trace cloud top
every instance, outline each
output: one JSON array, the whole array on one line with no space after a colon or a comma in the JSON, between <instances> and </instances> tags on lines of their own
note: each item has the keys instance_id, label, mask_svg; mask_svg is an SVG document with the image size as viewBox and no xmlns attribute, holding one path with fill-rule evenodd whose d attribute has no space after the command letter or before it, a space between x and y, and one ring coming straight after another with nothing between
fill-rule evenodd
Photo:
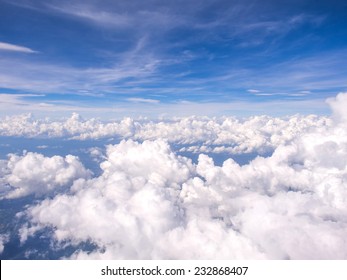
<instances>
[{"instance_id":1,"label":"cloud top","mask_svg":"<svg viewBox=\"0 0 347 280\"><path fill-rule=\"evenodd\" d=\"M37 196L42 196L53 193L62 188L70 185L75 179L82 178L89 178L92 173L84 168L84 167L77 157L70 155L63 157L59 156L45 157L41 154L28 152L22 156L18 156L14 154L10 154L7 162L2 161L2 184L0 187L3 193L3 198L12 199L34 194Z\"/></svg>"},{"instance_id":2,"label":"cloud top","mask_svg":"<svg viewBox=\"0 0 347 280\"><path fill-rule=\"evenodd\" d=\"M347 157L346 141L342 142L328 130L316 143L307 140L317 138L315 133L298 138L294 143L278 147L272 156L267 158L259 157L242 167L230 158L221 166L216 166L211 158L201 154L197 165L193 165L189 159L175 155L167 144L161 140L146 141L141 144L130 140L107 147L107 158L101 165L103 172L100 177L75 181L68 194L59 194L28 209L27 214L35 228L54 227L54 238L59 242L70 242L76 244L90 240L98 247L92 252L76 251L71 258L114 259L222 259L226 258L249 259L347 259L345 242L347 202L346 184L347 162L340 160ZM22 231L25 241L25 234L36 230L24 227ZM330 152L339 150L339 158Z\"/></svg>"},{"instance_id":3,"label":"cloud top","mask_svg":"<svg viewBox=\"0 0 347 280\"><path fill-rule=\"evenodd\" d=\"M118 137L122 139L132 139L140 141L159 139L164 139L170 143L184 145L181 151L185 151L197 153L204 152L211 152L218 153L225 152L234 154L271 151L279 145L288 143L301 134L319 127L328 127L332 125L330 118L311 115L305 116L296 115L285 118L277 118L266 116L255 116L243 119L231 117L212 118L191 116L192 117L164 119L156 121L143 119L137 120L126 118L119 121L113 121L103 122L96 119L89 119L85 120L79 115L75 113L69 118L61 121L51 121L47 119L36 119L29 115L19 115L0 119L0 135L5 136L48 137L69 137L82 140L89 139L97 139L111 137Z\"/></svg>"},{"instance_id":4,"label":"cloud top","mask_svg":"<svg viewBox=\"0 0 347 280\"><path fill-rule=\"evenodd\" d=\"M92 179L76 158L71 156L47 158L39 154L29 153L20 157L12 155L9 160L0 162L2 177L7 185L14 189L8 199L31 193L50 193L52 187L58 191L49 198L43 198L20 214L29 221L18 230L22 243L42 229L49 228L56 244L63 246L90 242L96 246L89 251L79 248L68 257L75 259L347 259L347 246L345 240L347 232L347 141L346 122L342 108L347 102L343 94L332 101L334 113L342 116L336 121L306 129L289 141L278 145L270 157L259 156L247 164L241 166L229 157L220 167L207 154L200 154L197 164L185 157L179 156L164 139L147 140L140 142L129 139L107 147L105 160L100 165L102 173ZM250 126L246 132L255 137ZM65 185L66 189L59 191L59 187ZM72 121L78 121L78 116L74 116ZM261 117L258 125L264 125ZM134 125L129 119L127 125Z\"/></svg>"}]
</instances>

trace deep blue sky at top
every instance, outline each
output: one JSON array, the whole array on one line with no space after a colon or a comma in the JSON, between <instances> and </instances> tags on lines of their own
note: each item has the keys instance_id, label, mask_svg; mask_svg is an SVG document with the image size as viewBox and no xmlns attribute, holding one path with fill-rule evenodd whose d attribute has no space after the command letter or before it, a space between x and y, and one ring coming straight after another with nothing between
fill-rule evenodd
<instances>
[{"instance_id":1,"label":"deep blue sky at top","mask_svg":"<svg viewBox=\"0 0 347 280\"><path fill-rule=\"evenodd\" d=\"M146 106L161 107L164 111L182 104L248 104L250 109L255 104L307 104L322 100L347 90L347 1L327 0L323 1L303 0L220 0L133 1L71 0L0 0L0 102L7 111L17 111L23 109L64 110L68 108L113 108L120 107L140 110Z\"/></svg>"}]
</instances>

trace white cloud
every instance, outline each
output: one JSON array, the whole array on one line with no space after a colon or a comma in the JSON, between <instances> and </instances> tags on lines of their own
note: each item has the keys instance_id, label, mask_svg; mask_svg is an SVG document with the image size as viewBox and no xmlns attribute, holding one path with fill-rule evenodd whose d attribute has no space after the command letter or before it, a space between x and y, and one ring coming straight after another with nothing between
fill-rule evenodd
<instances>
[{"instance_id":1,"label":"white cloud","mask_svg":"<svg viewBox=\"0 0 347 280\"><path fill-rule=\"evenodd\" d=\"M127 101L134 102L147 103L156 104L160 102L160 101L155 99L141 98L128 98Z\"/></svg>"},{"instance_id":2,"label":"white cloud","mask_svg":"<svg viewBox=\"0 0 347 280\"><path fill-rule=\"evenodd\" d=\"M23 226L20 232L22 242L43 227L53 228L54 238L59 242L70 242L75 245L86 241L91 242L98 247L90 253L78 249L70 258L115 259L317 259L347 259L347 246L345 239L347 232L347 151L346 112L341 109L347 106L346 94L341 94L329 102L338 118L332 122L322 121L317 123L316 117L302 118L297 116L289 119L282 128L288 126L299 129L301 133L294 133L290 130L277 135L279 141L272 156L265 158L259 156L248 164L241 166L231 159L226 160L222 166L216 166L212 158L202 154L195 166L188 158L177 156L164 140L145 141L141 143L130 140L108 146L105 161L101 163L102 175L91 179L85 176L74 181L69 191L54 196L28 208L25 213L30 223ZM265 117L254 117L241 124L242 132L252 142L244 145L263 145L262 140L254 131L254 127L264 127L271 136L273 127L281 126L282 120ZM200 119L193 118L175 122L176 131L186 128L190 132L193 128L215 126L210 118ZM223 125L235 127L236 119L227 119ZM129 119L124 122L134 129L136 125ZM197 129L199 136L206 140L208 136ZM164 131L167 123L155 123ZM80 122L77 115L69 123ZM306 126L306 120L317 125ZM23 175L29 165L20 169ZM223 140L229 139L228 133Z\"/></svg>"},{"instance_id":3,"label":"white cloud","mask_svg":"<svg viewBox=\"0 0 347 280\"><path fill-rule=\"evenodd\" d=\"M346 233L345 221L346 207L343 173L346 177L346 164L333 175L329 174L333 166L325 167L315 159L316 154L308 155L307 148L303 142L278 148L271 158L258 158L248 165L241 167L230 159L221 167L215 166L211 158L201 155L195 170L187 159L175 156L164 142L160 141L138 143L129 141L108 148L108 158L102 165L103 173L100 177L89 180L79 180L72 186L70 194L57 195L54 199L48 199L28 210L32 222L39 225L37 229L47 225L56 228L54 237L59 241L69 240L74 243L90 240L101 248L89 254L78 250L72 258L103 258L107 259L122 258L133 259L162 258L166 259L177 258L195 259L204 258L243 258L298 259L347 258L344 237ZM26 234L31 230L24 228L22 232Z\"/></svg>"},{"instance_id":4,"label":"white cloud","mask_svg":"<svg viewBox=\"0 0 347 280\"><path fill-rule=\"evenodd\" d=\"M9 240L9 234L0 234L0 254L2 254L4 250L4 246Z\"/></svg>"},{"instance_id":5,"label":"white cloud","mask_svg":"<svg viewBox=\"0 0 347 280\"><path fill-rule=\"evenodd\" d=\"M54 101L50 100L45 97L35 98L34 95L12 94L6 94L0 93L0 117L18 114L25 114L35 112L35 117L48 118L46 117L57 118L68 117L73 111L86 117L93 118L100 118L103 120L118 119L126 117L139 118L143 119L143 115L151 119L180 117L201 116L219 117L228 115L229 116L247 117L257 115L268 115L281 117L296 114L329 114L329 108L324 99L308 100L268 101L250 102L196 102L180 101L176 103L172 103L160 102L156 103L142 102L130 102L127 100L117 102L115 107L113 102L103 103L102 99L97 98L92 101L77 103L62 99ZM93 101L93 105L89 104ZM6 83L6 78L3 79Z\"/></svg>"},{"instance_id":6,"label":"white cloud","mask_svg":"<svg viewBox=\"0 0 347 280\"><path fill-rule=\"evenodd\" d=\"M37 93L68 92L76 92L82 95L91 96L90 92L102 94L109 93L114 93L114 83L117 82L117 92L125 91L129 94L129 90L121 89L124 87L129 88L128 80L136 79L137 83L144 83L157 72L164 62L157 53L148 49L146 37L144 36L137 39L125 52L114 54L110 54L110 62L108 67L99 67L79 68L63 63L56 63L56 64L34 61L26 57L23 58L3 57L0 66L0 81L3 88L19 90Z\"/></svg>"},{"instance_id":7,"label":"white cloud","mask_svg":"<svg viewBox=\"0 0 347 280\"><path fill-rule=\"evenodd\" d=\"M261 91L254 89L248 89L247 91L250 93L258 93Z\"/></svg>"},{"instance_id":8,"label":"white cloud","mask_svg":"<svg viewBox=\"0 0 347 280\"><path fill-rule=\"evenodd\" d=\"M346 123L347 121L346 105L347 101L347 94L345 93L341 93L337 95L336 98L329 98L327 101L333 111L333 117L339 122Z\"/></svg>"},{"instance_id":9,"label":"white cloud","mask_svg":"<svg viewBox=\"0 0 347 280\"><path fill-rule=\"evenodd\" d=\"M46 5L55 11L75 17L83 19L102 26L115 27L121 28L128 27L133 23L133 19L129 15L116 13L94 9L88 5L78 4L72 4L70 3L65 6L59 7L60 6Z\"/></svg>"},{"instance_id":10,"label":"white cloud","mask_svg":"<svg viewBox=\"0 0 347 280\"><path fill-rule=\"evenodd\" d=\"M114 121L104 122L94 119L85 120L75 113L69 118L61 121L51 121L47 119L40 120L33 118L30 114L7 117L0 119L0 135L9 136L24 136L35 137L39 136L60 137L72 137L76 139L95 139L105 137L133 138L139 140L146 140L162 138L171 143L175 143L196 146L195 152L206 152L210 149L219 152L241 153L248 152L262 152L274 149L281 144L289 143L298 135L317 127L331 126L331 119L324 117L318 117L313 115L303 116L298 115L286 118L276 118L265 116L257 116L241 119L230 117L213 118L196 116L180 118L172 118L160 121L140 120L125 118L120 121Z\"/></svg>"},{"instance_id":11,"label":"white cloud","mask_svg":"<svg viewBox=\"0 0 347 280\"><path fill-rule=\"evenodd\" d=\"M243 4L227 5L226 9L218 10L214 18L201 17L205 11L210 11L211 7L208 3L197 3L189 1L184 6L158 2L143 4L142 0L136 4L116 3L112 1L101 5L94 1L43 1L44 3L27 2L16 5L37 10L48 16L58 17L65 22L68 16L101 26L118 29L126 28L127 32L122 35L122 43L129 49L144 37L148 37L147 43L137 55L129 58L128 52L120 53L117 47L107 49L94 47L95 53L105 59L103 64L110 67L96 68L76 68L61 63L53 65L36 61L5 58L0 65L0 81L5 88L35 92L61 93L84 91L107 94L117 92L140 92L145 93L153 86L157 92L176 92L180 90L186 96L187 92L194 93L200 88L199 92L208 92L210 97L216 96L211 88L222 88L224 92L230 91L230 80L234 89L243 88L247 89L253 85L263 89L276 88L282 91L291 87L293 91L304 88L334 91L337 85L345 86L345 73L341 58L345 56L345 50L323 54L319 53L316 57L309 57L305 60L299 59L276 64L272 67L264 67L255 71L249 69L225 68L211 69L209 78L204 77L197 79L177 78L185 69L172 68L187 56L179 57L171 54L177 49L172 47L179 45L181 49L191 49L190 44L209 42L213 38L236 39L236 44L251 44L250 36L258 45L275 41L273 36L281 40L284 34L306 24L316 24L324 19L320 16L314 16L307 14L288 14L272 20L268 13L259 15L256 6ZM174 38L170 32L178 27L185 29L188 33L176 42L170 42ZM203 52L198 52L193 55L204 56L212 56ZM190 36L189 32L194 32L195 36ZM202 28L209 32L200 32ZM23 50L28 48L17 46ZM253 78L251 85L249 76ZM111 39L107 44L113 44ZM238 65L243 59L234 65ZM168 66L170 71L166 71ZM186 88L182 87L186 83Z\"/></svg>"},{"instance_id":12,"label":"white cloud","mask_svg":"<svg viewBox=\"0 0 347 280\"><path fill-rule=\"evenodd\" d=\"M22 46L11 44L10 43L0 42L0 51L9 51L14 52L31 53L37 53L37 51L35 51L29 48Z\"/></svg>"},{"instance_id":13,"label":"white cloud","mask_svg":"<svg viewBox=\"0 0 347 280\"><path fill-rule=\"evenodd\" d=\"M161 141L150 142L146 141L141 144L128 140L114 146L108 146L107 153L108 159L101 164L104 173L99 177L89 180L76 180L69 195L58 195L52 200L46 200L35 208L30 209L34 221L44 224L57 224L56 238L61 241L67 238L73 238L76 242L89 238L101 247L108 246L113 247L120 252L113 252L119 258L135 258L151 256L153 244L168 230L180 224L183 213L179 211L177 194L181 183L185 181L193 171L193 167L189 159L175 156L165 142ZM56 216L58 212L60 217Z\"/></svg>"},{"instance_id":14,"label":"white cloud","mask_svg":"<svg viewBox=\"0 0 347 280\"><path fill-rule=\"evenodd\" d=\"M278 146L272 156L267 158L258 157L248 164L241 166L231 159L226 160L222 166L216 166L211 158L200 154L198 164L194 166L187 158L176 156L163 140L147 141L140 144L131 140L122 142L118 145L108 146L106 159L101 165L103 172L99 178L76 180L69 193L56 196L28 209L27 214L34 227L23 227L23 238L35 232L35 227L41 228L47 226L55 228L54 238L59 241L69 241L75 244L89 240L99 247L91 253L76 251L71 258L138 259L158 258L163 259L220 259L224 258L273 259L347 259L347 246L345 242L347 205L347 142L346 131L339 129L347 123L343 120L331 126L322 126L297 136L289 143Z\"/></svg>"},{"instance_id":15,"label":"white cloud","mask_svg":"<svg viewBox=\"0 0 347 280\"><path fill-rule=\"evenodd\" d=\"M41 196L54 193L63 187L71 185L74 180L78 178L89 178L92 173L84 168L84 167L77 157L68 154L65 158L60 156L45 157L41 154L29 152L20 157L14 154L10 154L8 161L2 161L0 188L2 194L2 198L12 199L34 194L37 196Z\"/></svg>"}]
</instances>

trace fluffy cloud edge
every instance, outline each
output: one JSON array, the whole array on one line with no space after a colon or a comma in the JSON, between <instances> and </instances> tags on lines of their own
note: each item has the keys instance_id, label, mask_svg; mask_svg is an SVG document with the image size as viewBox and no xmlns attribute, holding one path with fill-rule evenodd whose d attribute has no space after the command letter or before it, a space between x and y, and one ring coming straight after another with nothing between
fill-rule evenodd
<instances>
[{"instance_id":1,"label":"fluffy cloud edge","mask_svg":"<svg viewBox=\"0 0 347 280\"><path fill-rule=\"evenodd\" d=\"M91 252L77 250L70 258L113 259L201 259L347 259L347 248L345 244L347 204L347 141L345 112L339 109L346 105L347 99L341 98L344 105L338 104L337 111L340 117L329 125L307 130L285 144L280 144L270 157L257 157L248 164L241 166L231 159L226 160L221 167L216 165L208 155L200 155L196 165L187 158L178 156L164 140L147 140L141 143L131 140L123 140L118 145L108 145L106 158L101 165L102 173L99 177L75 179L68 192L60 193L28 208L24 213L31 222L21 227L22 241L44 227L53 228L53 238L59 242L70 242L74 244L90 241L98 247ZM339 97L333 102L342 102Z\"/></svg>"},{"instance_id":2,"label":"fluffy cloud edge","mask_svg":"<svg viewBox=\"0 0 347 280\"><path fill-rule=\"evenodd\" d=\"M244 119L240 119L233 117L213 118L192 116L192 117L168 119L155 121L151 120L136 120L128 118L118 121L102 122L96 119L85 120L77 114L73 114L69 119L60 121L36 120L30 115L24 115L8 117L0 120L0 135L5 136L30 137L65 137L79 140L98 139L116 137L123 139L132 139L140 141L159 139L163 139L173 144L185 145L187 150L197 153L210 151L216 153L226 152L232 154L250 153L255 152L261 153L272 150L282 144L288 143L299 135L318 128L326 129L333 125L330 118L311 115L303 116L298 115L285 118L277 118L266 116L256 116Z\"/></svg>"},{"instance_id":3,"label":"fluffy cloud edge","mask_svg":"<svg viewBox=\"0 0 347 280\"><path fill-rule=\"evenodd\" d=\"M70 155L63 157L59 156L47 157L38 153L28 152L20 156L13 154L9 154L7 161L1 161L1 179L0 183L1 197L3 199L14 199L34 194L36 196L43 196L54 193L72 184L75 179L84 178L90 178L92 173L84 167L77 157Z\"/></svg>"}]
</instances>

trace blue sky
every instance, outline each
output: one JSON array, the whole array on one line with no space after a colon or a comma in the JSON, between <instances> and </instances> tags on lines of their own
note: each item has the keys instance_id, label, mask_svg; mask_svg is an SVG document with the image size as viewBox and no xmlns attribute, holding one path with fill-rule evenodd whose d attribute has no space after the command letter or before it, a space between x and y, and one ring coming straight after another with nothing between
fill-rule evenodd
<instances>
[{"instance_id":1,"label":"blue sky","mask_svg":"<svg viewBox=\"0 0 347 280\"><path fill-rule=\"evenodd\" d=\"M0 107L3 115L31 111L58 115L76 111L97 116L107 112L113 116L138 115L222 114L241 115L259 114L326 113L325 99L347 90L347 1L270 1L230 1L110 1L0 0Z\"/></svg>"}]
</instances>

